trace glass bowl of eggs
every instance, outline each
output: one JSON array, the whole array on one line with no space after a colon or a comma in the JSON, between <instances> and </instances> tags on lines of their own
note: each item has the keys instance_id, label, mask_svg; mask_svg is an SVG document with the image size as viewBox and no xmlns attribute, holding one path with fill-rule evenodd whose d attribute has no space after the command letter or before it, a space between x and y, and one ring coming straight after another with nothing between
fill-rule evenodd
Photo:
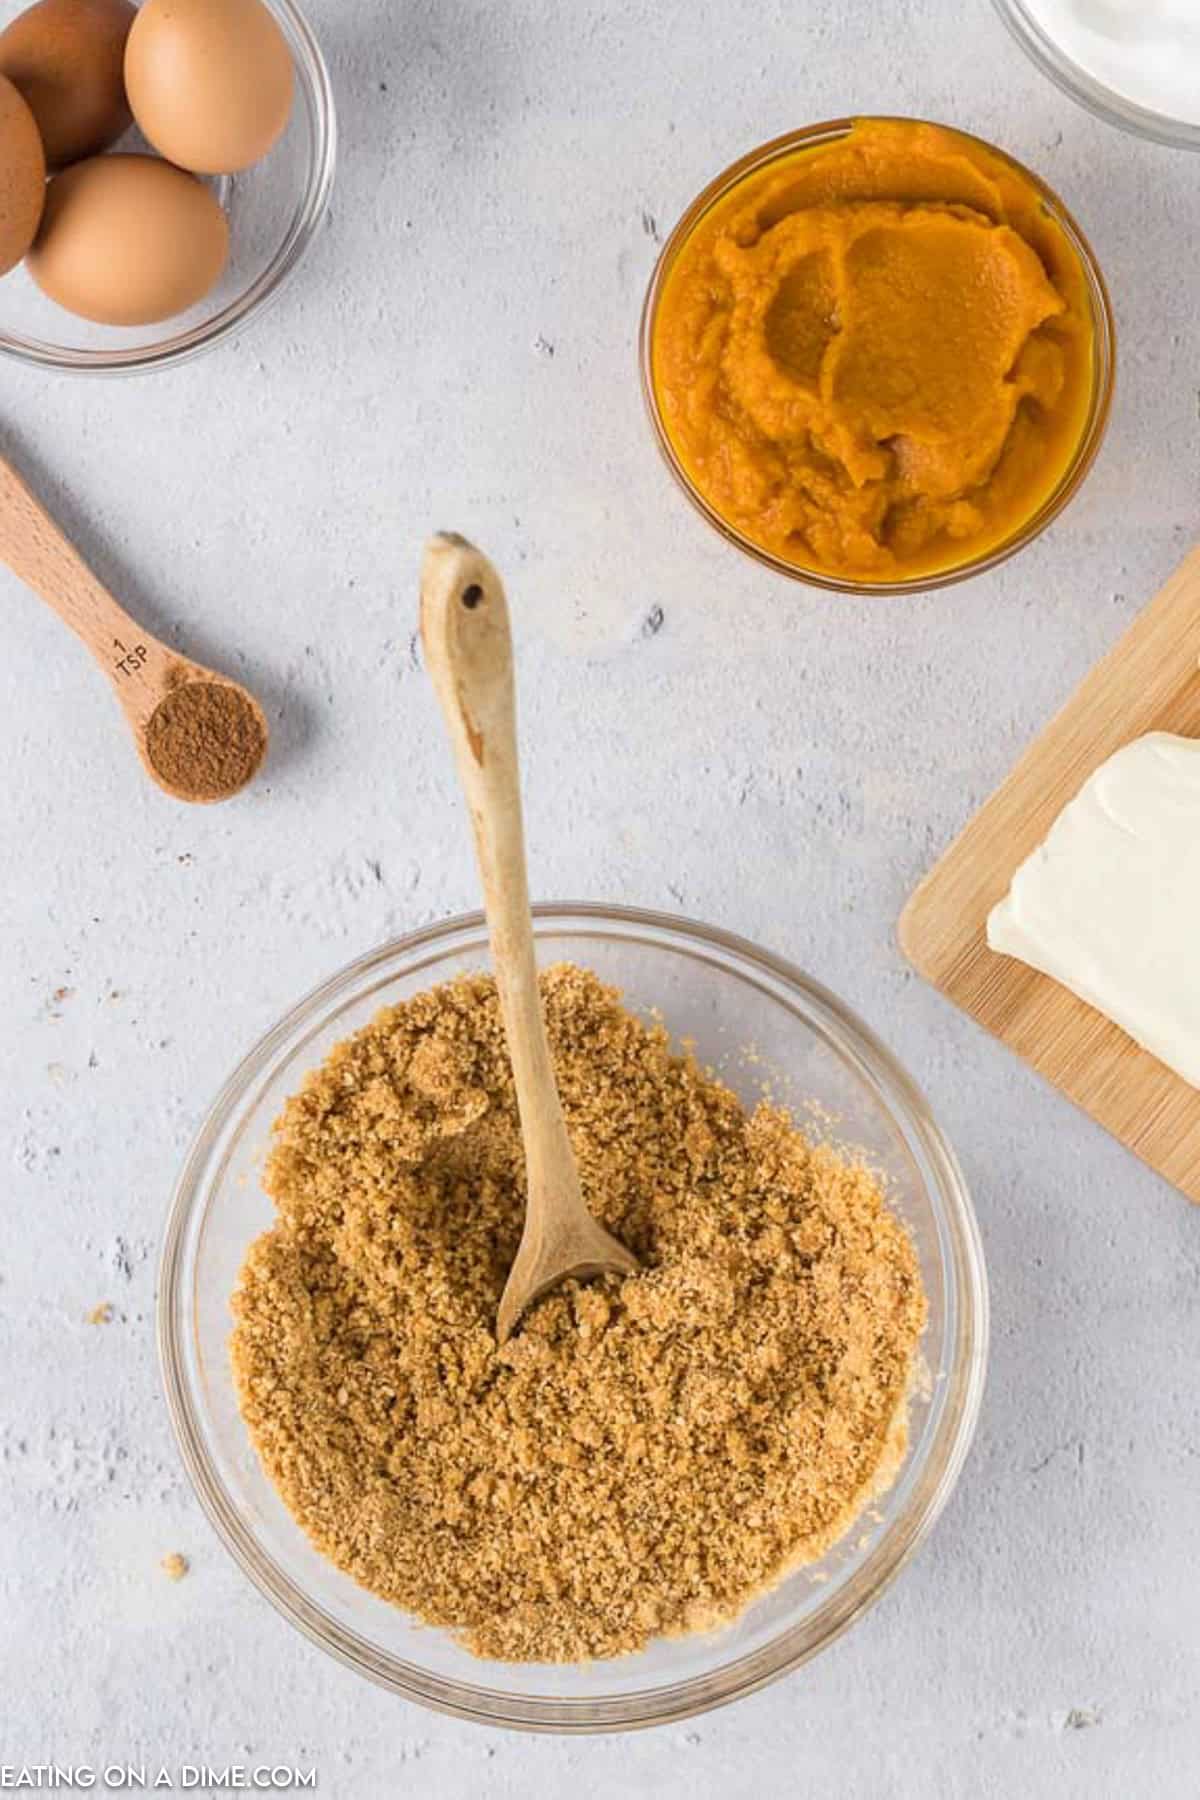
<instances>
[{"instance_id":1,"label":"glass bowl of eggs","mask_svg":"<svg viewBox=\"0 0 1200 1800\"><path fill-rule=\"evenodd\" d=\"M82 373L133 373L174 366L232 336L273 300L296 269L327 211L336 164L336 115L329 75L315 37L293 0L143 0L42 0L21 10L18 0L0 0L0 354L33 366Z\"/></svg>"}]
</instances>

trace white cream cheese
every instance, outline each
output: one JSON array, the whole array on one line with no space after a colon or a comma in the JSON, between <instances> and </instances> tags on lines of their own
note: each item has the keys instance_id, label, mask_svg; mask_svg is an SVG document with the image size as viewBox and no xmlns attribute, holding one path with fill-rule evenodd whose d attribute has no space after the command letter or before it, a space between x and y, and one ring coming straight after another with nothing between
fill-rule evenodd
<instances>
[{"instance_id":1,"label":"white cream cheese","mask_svg":"<svg viewBox=\"0 0 1200 1800\"><path fill-rule=\"evenodd\" d=\"M1073 63L1127 101L1175 120L1200 124L1200 0L1025 0L1029 14Z\"/></svg>"},{"instance_id":2,"label":"white cream cheese","mask_svg":"<svg viewBox=\"0 0 1200 1800\"><path fill-rule=\"evenodd\" d=\"M1056 821L1044 843L1018 868L1007 896L993 908L987 923L988 945L1047 974L1120 1025L1135 1041L1200 1089L1200 740L1153 732L1126 745L1096 770Z\"/></svg>"}]
</instances>

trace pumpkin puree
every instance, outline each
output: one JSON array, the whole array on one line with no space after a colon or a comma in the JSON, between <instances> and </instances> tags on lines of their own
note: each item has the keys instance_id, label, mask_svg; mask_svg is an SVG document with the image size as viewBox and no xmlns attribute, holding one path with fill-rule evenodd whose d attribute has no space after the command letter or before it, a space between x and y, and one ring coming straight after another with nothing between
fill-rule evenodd
<instances>
[{"instance_id":1,"label":"pumpkin puree","mask_svg":"<svg viewBox=\"0 0 1200 1800\"><path fill-rule=\"evenodd\" d=\"M680 463L707 504L742 536L792 565L869 584L926 575L957 566L1011 537L1057 486L1081 439L1091 398L1093 335L1086 277L1078 254L1025 173L981 144L946 128L903 120L859 120L839 141L802 150L737 182L684 239L666 278L652 328L652 379L664 428Z\"/></svg>"}]
</instances>

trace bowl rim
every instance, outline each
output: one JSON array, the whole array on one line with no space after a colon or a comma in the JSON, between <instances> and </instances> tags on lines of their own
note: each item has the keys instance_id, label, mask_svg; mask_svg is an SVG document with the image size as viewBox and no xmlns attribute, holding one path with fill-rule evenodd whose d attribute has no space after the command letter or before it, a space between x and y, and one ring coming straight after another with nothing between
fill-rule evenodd
<instances>
[{"instance_id":1,"label":"bowl rim","mask_svg":"<svg viewBox=\"0 0 1200 1800\"><path fill-rule=\"evenodd\" d=\"M1070 210L1042 177L992 141L954 124L907 115L863 112L788 131L743 154L716 176L690 202L664 242L647 287L638 331L638 360L643 401L658 448L674 480L698 513L729 543L780 575L825 591L862 597L897 597L931 592L980 575L1001 565L1040 536L1073 499L1094 464L1106 436L1115 388L1117 331L1110 293L1093 248ZM1032 515L1006 539L960 565L888 582L868 582L790 563L754 541L728 522L697 488L679 458L664 421L653 376L653 347L657 312L668 277L683 246L705 214L739 182L793 151L833 142L849 134L857 123L874 122L931 125L974 143L1001 159L1028 181L1074 248L1084 273L1093 322L1093 378L1088 412L1075 452L1055 487Z\"/></svg>"},{"instance_id":2,"label":"bowl rim","mask_svg":"<svg viewBox=\"0 0 1200 1800\"><path fill-rule=\"evenodd\" d=\"M879 1599L927 1538L961 1475L978 1419L987 1365L989 1302L982 1242L963 1171L916 1084L872 1031L836 995L788 961L733 933L672 913L590 902L536 903L535 936L610 925L627 937L641 930L670 940L674 947L716 951L792 990L816 1011L831 1040L892 1115L901 1114L905 1139L916 1139L931 1170L949 1245L946 1267L955 1300L956 1333L948 1352L947 1403L926 1457L927 1483L883 1533L868 1563L830 1597L830 1616L818 1626L819 1616L783 1627L769 1642L718 1668L656 1687L600 1697L518 1695L445 1677L391 1656L329 1616L272 1561L240 1517L218 1475L193 1409L186 1372L191 1308L183 1280L193 1223L207 1211L206 1171L215 1147L274 1058L303 1044L303 1029L389 963L411 966L421 953L487 932L482 912L455 915L389 941L350 962L305 995L241 1059L206 1114L187 1152L170 1203L159 1262L156 1334L162 1382L174 1436L197 1499L224 1546L255 1586L292 1625L346 1666L411 1701L483 1725L573 1735L626 1730L679 1721L748 1695L796 1668L833 1642Z\"/></svg>"},{"instance_id":3,"label":"bowl rim","mask_svg":"<svg viewBox=\"0 0 1200 1800\"><path fill-rule=\"evenodd\" d=\"M1069 56L1031 14L1023 0L992 0L995 9L1013 37L1040 72L1052 81L1064 94L1113 127L1170 147L1200 150L1200 125L1179 119L1133 102L1089 73Z\"/></svg>"},{"instance_id":4,"label":"bowl rim","mask_svg":"<svg viewBox=\"0 0 1200 1800\"><path fill-rule=\"evenodd\" d=\"M75 347L29 337L0 328L0 355L23 365L70 374L105 377L144 374L181 365L233 338L277 300L295 272L328 209L336 170L338 137L337 112L330 74L318 42L296 0L264 0L279 20L292 51L297 80L297 101L307 105L311 138L305 184L282 239L268 264L243 291L209 319L172 336L136 346L110 349Z\"/></svg>"}]
</instances>

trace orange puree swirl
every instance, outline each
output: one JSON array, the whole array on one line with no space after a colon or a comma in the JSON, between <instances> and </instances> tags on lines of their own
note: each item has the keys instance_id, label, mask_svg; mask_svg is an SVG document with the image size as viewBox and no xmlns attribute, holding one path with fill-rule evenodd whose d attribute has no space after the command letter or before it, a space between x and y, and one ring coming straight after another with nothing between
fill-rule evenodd
<instances>
[{"instance_id":1,"label":"orange puree swirl","mask_svg":"<svg viewBox=\"0 0 1200 1800\"><path fill-rule=\"evenodd\" d=\"M834 144L810 148L745 178L704 215L679 249L662 291L651 345L653 381L666 432L691 481L716 512L748 540L798 567L870 583L936 573L1003 542L1039 508L1066 471L1084 428L1092 381L1092 331L1084 272L1075 249L1020 169L949 129L904 121L864 120Z\"/></svg>"}]
</instances>

